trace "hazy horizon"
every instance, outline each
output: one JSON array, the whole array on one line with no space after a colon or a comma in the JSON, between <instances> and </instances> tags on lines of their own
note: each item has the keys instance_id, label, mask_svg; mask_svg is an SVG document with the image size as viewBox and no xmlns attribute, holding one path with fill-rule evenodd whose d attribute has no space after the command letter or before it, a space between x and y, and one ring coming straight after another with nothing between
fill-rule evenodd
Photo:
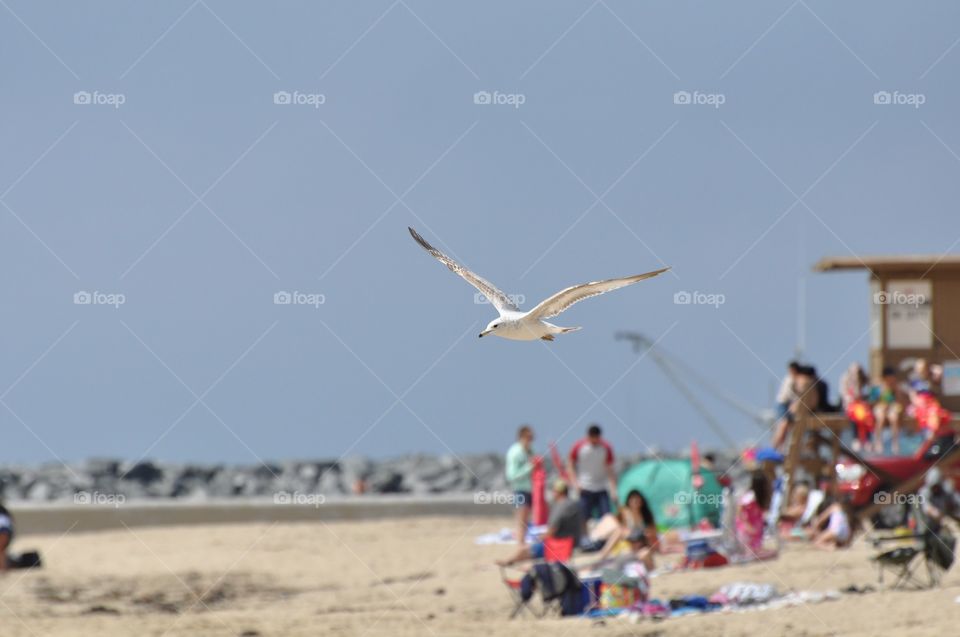
<instances>
[{"instance_id":1,"label":"hazy horizon","mask_svg":"<svg viewBox=\"0 0 960 637\"><path fill-rule=\"evenodd\" d=\"M0 44L7 56L0 141L0 236L5 343L0 385L3 464L113 457L242 464L293 458L503 452L522 421L535 425L540 451L554 438L565 451L590 422L601 422L618 452L718 446L719 440L653 363L613 337L619 330L639 331L749 404L768 409L774 386L798 346L832 383L853 359L866 363L870 292L865 272L813 274L810 266L825 255L956 252L960 233L960 124L957 120L960 6L953 3L748 2L738 9L700 3L599 1L462 4L404 1L256 4L188 0L147 6L85 2L50 5L8 0L0 6ZM552 322L585 328L549 343L476 338L495 310L410 240L408 225L531 308L544 297L572 284L673 266L670 273L577 305ZM765 440L760 429L735 411L703 394L733 441ZM717 304L674 302L685 291Z\"/></svg>"}]
</instances>

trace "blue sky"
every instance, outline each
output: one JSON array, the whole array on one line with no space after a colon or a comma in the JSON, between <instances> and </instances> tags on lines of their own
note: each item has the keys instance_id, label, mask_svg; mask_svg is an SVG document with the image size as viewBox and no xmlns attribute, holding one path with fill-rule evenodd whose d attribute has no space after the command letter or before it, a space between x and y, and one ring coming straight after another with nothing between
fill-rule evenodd
<instances>
[{"instance_id":1,"label":"blue sky","mask_svg":"<svg viewBox=\"0 0 960 637\"><path fill-rule=\"evenodd\" d=\"M763 407L796 345L834 381L851 359L866 359L869 292L865 274L811 274L810 265L824 255L956 252L958 239L960 7L954 3L772 1L739 3L546 1L469 3L405 1L242 3L220 1L36 3L4 0L0 5L0 49L4 55L0 168L3 357L0 372L1 461L34 463L100 456L238 462L280 458L500 451L523 421L565 447L593 420L623 452L718 442L648 357L642 361L613 333L638 330L745 400ZM672 265L674 273L578 305L555 322L586 329L550 344L475 338L493 310L474 301L474 290L420 251L405 231L408 224L529 306L566 285ZM750 442L763 432L735 412L706 398L733 439ZM675 304L674 294L685 291L723 296L722 306ZM274 304L279 291L301 292L300 304ZM806 320L798 320L800 287L806 294ZM73 302L78 292L100 293L88 304ZM504 103L474 103L483 90Z\"/></svg>"}]
</instances>

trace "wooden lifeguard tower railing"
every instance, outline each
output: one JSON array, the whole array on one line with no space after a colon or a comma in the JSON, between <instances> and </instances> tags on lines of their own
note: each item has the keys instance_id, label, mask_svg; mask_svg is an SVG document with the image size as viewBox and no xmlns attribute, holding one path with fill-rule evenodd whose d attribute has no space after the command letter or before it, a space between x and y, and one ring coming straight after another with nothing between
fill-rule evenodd
<instances>
[{"instance_id":1,"label":"wooden lifeguard tower railing","mask_svg":"<svg viewBox=\"0 0 960 637\"><path fill-rule=\"evenodd\" d=\"M843 413L826 413L803 410L797 416L790 432L788 453L784 461L784 473L786 480L786 496L782 501L782 506L786 506L795 484L798 471L803 470L818 486L825 485L828 492L835 497L838 493L836 465L842 454L846 460L862 465L872 474L881 479L883 490L893 496L914 494L924 483L927 471L931 466L937 466L947 475L960 474L960 438L940 457L929 463L918 463L919 470L914 474L904 478L891 475L856 451L842 444L842 433L852 425ZM878 510L888 505L883 502L874 500L871 504L857 509L855 514L862 521L870 520ZM951 420L953 431L960 431L960 414L954 413ZM912 425L907 419L906 426Z\"/></svg>"},{"instance_id":2,"label":"wooden lifeguard tower railing","mask_svg":"<svg viewBox=\"0 0 960 637\"><path fill-rule=\"evenodd\" d=\"M788 496L792 493L797 472L800 468L815 481L815 486L825 482L829 485L829 490L834 491L836 484L836 465L841 453L844 449L841 440L842 431L849 428L849 421L843 414L833 413L818 413L804 408L796 417L788 436L789 446L784 462L784 470ZM784 505L789 501L789 496L782 500Z\"/></svg>"}]
</instances>

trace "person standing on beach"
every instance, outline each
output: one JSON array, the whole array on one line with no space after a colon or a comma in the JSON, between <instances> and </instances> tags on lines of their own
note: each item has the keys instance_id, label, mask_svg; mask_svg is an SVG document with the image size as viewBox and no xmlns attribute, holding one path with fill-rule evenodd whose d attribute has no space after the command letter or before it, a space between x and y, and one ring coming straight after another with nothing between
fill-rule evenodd
<instances>
[{"instance_id":1,"label":"person standing on beach","mask_svg":"<svg viewBox=\"0 0 960 637\"><path fill-rule=\"evenodd\" d=\"M584 521L594 518L598 519L611 512L610 493L616 493L616 478L613 466L614 456L612 448L602 436L602 430L598 425L592 424L588 428L586 437L577 441L571 449L568 462L568 473L578 490Z\"/></svg>"},{"instance_id":2,"label":"person standing on beach","mask_svg":"<svg viewBox=\"0 0 960 637\"><path fill-rule=\"evenodd\" d=\"M517 431L517 441L511 445L506 454L505 463L505 471L507 483L513 493L518 544L523 547L526 542L526 535L531 512L532 496L532 488L531 475L534 467L535 459L532 450L532 443L534 436L532 427L528 425L522 425Z\"/></svg>"},{"instance_id":3,"label":"person standing on beach","mask_svg":"<svg viewBox=\"0 0 960 637\"><path fill-rule=\"evenodd\" d=\"M6 571L9 567L7 553L14 534L12 516L2 503L0 503L0 572Z\"/></svg>"}]
</instances>

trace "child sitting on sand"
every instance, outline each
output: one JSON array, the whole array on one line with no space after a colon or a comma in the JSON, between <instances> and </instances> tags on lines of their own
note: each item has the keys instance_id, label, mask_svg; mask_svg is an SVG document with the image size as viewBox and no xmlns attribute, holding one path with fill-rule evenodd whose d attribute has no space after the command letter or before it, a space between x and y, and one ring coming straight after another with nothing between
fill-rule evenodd
<instances>
[{"instance_id":1,"label":"child sitting on sand","mask_svg":"<svg viewBox=\"0 0 960 637\"><path fill-rule=\"evenodd\" d=\"M808 484L801 482L794 488L789 501L780 514L779 519L779 526L781 538L792 538L800 530L810 497L810 489Z\"/></svg>"},{"instance_id":2,"label":"child sitting on sand","mask_svg":"<svg viewBox=\"0 0 960 637\"><path fill-rule=\"evenodd\" d=\"M834 502L825 509L812 524L811 532L814 545L825 550L832 550L848 546L852 539L851 512L848 503Z\"/></svg>"}]
</instances>

